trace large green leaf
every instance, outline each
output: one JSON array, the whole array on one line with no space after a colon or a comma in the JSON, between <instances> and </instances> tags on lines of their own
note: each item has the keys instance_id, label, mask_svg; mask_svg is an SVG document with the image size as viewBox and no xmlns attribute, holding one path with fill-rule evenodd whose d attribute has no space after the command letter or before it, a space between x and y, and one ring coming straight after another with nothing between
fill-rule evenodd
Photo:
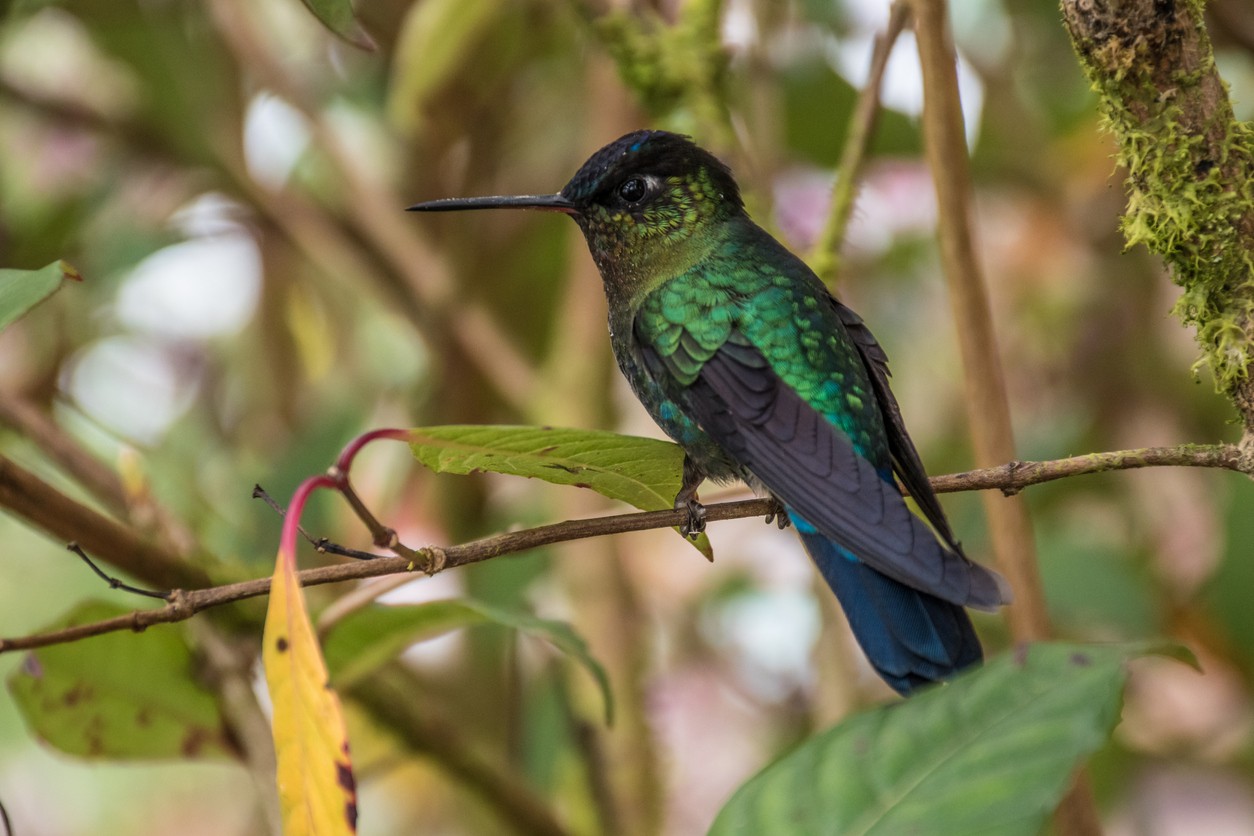
<instances>
[{"instance_id":1,"label":"large green leaf","mask_svg":"<svg viewBox=\"0 0 1254 836\"><path fill-rule=\"evenodd\" d=\"M463 474L486 471L541 479L550 483L588 488L608 497L648 511L671 509L682 482L683 451L674 443L601 431L515 426L452 425L412 429L410 445L417 460L437 473ZM708 557L713 556L708 539L702 534L693 544Z\"/></svg>"},{"instance_id":2,"label":"large green leaf","mask_svg":"<svg viewBox=\"0 0 1254 836\"><path fill-rule=\"evenodd\" d=\"M7 684L23 716L37 735L62 752L86 757L130 759L222 757L236 753L213 697L196 679L191 653L178 628L159 627L141 633L115 632L29 652L22 666L11 675ZM130 612L110 603L90 601L81 603L50 629L97 621Z\"/></svg>"},{"instance_id":3,"label":"large green leaf","mask_svg":"<svg viewBox=\"0 0 1254 836\"><path fill-rule=\"evenodd\" d=\"M1120 715L1126 660L1145 651L1145 647L1042 644L994 659L983 667L901 703L865 712L815 736L743 785L719 814L710 832L715 835L898 834L1038 833L1059 802L1081 760L1104 744Z\"/></svg>"},{"instance_id":4,"label":"large green leaf","mask_svg":"<svg viewBox=\"0 0 1254 836\"><path fill-rule=\"evenodd\" d=\"M541 619L531 615L507 610L469 599L450 599L411 605L377 605L355 612L333 626L324 638L323 649L333 683L342 690L397 656L410 645L460 628L482 624L497 624L546 640L584 666L595 679L602 692L607 722L612 721L613 707L612 696L606 671L590 653L584 640L564 622Z\"/></svg>"},{"instance_id":5,"label":"large green leaf","mask_svg":"<svg viewBox=\"0 0 1254 836\"><path fill-rule=\"evenodd\" d=\"M67 278L81 281L81 276L75 268L63 261L57 261L41 269L32 271L11 269L0 269L0 330L4 329L57 290Z\"/></svg>"},{"instance_id":6,"label":"large green leaf","mask_svg":"<svg viewBox=\"0 0 1254 836\"><path fill-rule=\"evenodd\" d=\"M1214 625L1223 635L1231 652L1243 660L1247 666L1254 666L1254 607L1250 606L1249 593L1254 587L1254 560L1250 559L1250 544L1254 542L1254 515L1249 512L1254 506L1254 482L1244 479L1232 479L1224 528L1226 543L1222 560L1204 589L1203 597L1207 604L1207 611Z\"/></svg>"}]
</instances>

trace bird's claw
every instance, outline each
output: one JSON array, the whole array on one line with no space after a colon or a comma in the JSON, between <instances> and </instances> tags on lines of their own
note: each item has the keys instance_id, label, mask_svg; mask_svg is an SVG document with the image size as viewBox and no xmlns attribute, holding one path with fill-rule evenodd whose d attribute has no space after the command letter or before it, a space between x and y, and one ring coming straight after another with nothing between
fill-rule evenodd
<instances>
[{"instance_id":1,"label":"bird's claw","mask_svg":"<svg viewBox=\"0 0 1254 836\"><path fill-rule=\"evenodd\" d=\"M786 529L792 523L783 504L776 501L773 508L768 513L765 519L765 523L769 525L774 522L780 530Z\"/></svg>"},{"instance_id":2,"label":"bird's claw","mask_svg":"<svg viewBox=\"0 0 1254 836\"><path fill-rule=\"evenodd\" d=\"M680 533L689 538L695 540L706 529L706 509L704 505L694 498L686 501L676 503L676 510L687 510L687 520L680 527Z\"/></svg>"}]
</instances>

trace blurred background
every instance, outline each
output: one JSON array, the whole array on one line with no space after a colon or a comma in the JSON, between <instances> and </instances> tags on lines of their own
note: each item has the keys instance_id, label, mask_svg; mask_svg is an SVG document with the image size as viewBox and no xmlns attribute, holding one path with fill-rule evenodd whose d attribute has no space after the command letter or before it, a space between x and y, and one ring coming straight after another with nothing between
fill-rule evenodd
<instances>
[{"instance_id":1,"label":"blurred background","mask_svg":"<svg viewBox=\"0 0 1254 836\"><path fill-rule=\"evenodd\" d=\"M255 577L271 572L280 521L250 494L257 482L282 501L354 436L373 427L465 423L536 423L660 435L612 367L599 279L574 224L560 217L515 213L413 217L403 207L433 197L557 191L592 151L629 130L648 126L687 132L733 165L755 218L801 254L809 251L825 219L836 161L886 5L874 0L619 2L612 0L360 0L356 7L373 52L336 40L295 0L12 1L0 4L0 266L33 269L64 257L85 275L0 336L0 400L30 408L119 473L134 504L158 515L185 555ZM461 742L519 776L579 831L596 831L597 776L608 779L621 833L700 833L735 786L805 735L890 695L866 667L792 533L751 520L711 525L713 566L669 530L579 542L417 580L388 594L391 601L466 596L572 623L610 672L620 717L605 729L592 679L544 644L487 626L418 645L405 657L422 687L407 697L455 729ZM1194 339L1168 314L1177 292L1155 257L1122 247L1122 176L1051 0L962 0L952 11L975 182L978 233L1023 460L1142 446L1237 439L1234 411L1199 369ZM1092 776L1109 833L1253 833L1254 485L1234 473L1155 469L1074 478L1027 489L1051 612L1059 636L1092 641L1171 638L1199 655L1205 676L1169 660L1137 663L1116 740L1093 761ZM866 319L892 359L895 391L930 472L940 474L971 467L957 348L934 243L936 212L918 130L921 95L913 38L903 33L888 67L879 123L834 290ZM264 827L249 772L224 762L143 764L70 759L35 741L8 696L0 697L0 795L21 834L254 833ZM398 446L374 446L353 475L370 506L411 545L454 543L505 529L623 510L589 492L500 477L432 477ZM501 826L483 802L350 704L364 833L485 833ZM105 587L56 543L12 516L0 515L0 635L28 634L88 596L139 606ZM1254 118L1254 8L1238 0L1210 2L1208 24L1239 118ZM96 500L50 457L25 424L0 425L0 451L86 503ZM328 495L308 508L306 528L346 545L368 549L370 538L342 504ZM943 499L970 554L989 560L978 497ZM1008 645L1001 620L976 616L990 654ZM316 608L343 591L324 587L311 595ZM745 493L706 489L706 502ZM22 659L0 656L5 677Z\"/></svg>"}]
</instances>

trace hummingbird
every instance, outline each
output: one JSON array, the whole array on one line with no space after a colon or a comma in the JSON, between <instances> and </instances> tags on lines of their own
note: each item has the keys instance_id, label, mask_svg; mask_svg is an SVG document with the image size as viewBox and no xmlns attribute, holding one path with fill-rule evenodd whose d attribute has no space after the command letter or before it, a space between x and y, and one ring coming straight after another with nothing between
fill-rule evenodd
<instances>
[{"instance_id":1,"label":"hummingbird","mask_svg":"<svg viewBox=\"0 0 1254 836\"><path fill-rule=\"evenodd\" d=\"M595 152L557 194L439 199L410 206L409 211L450 211L501 208L540 210L568 214L581 230L605 286L612 353L633 391L658 425L686 451L675 508L688 511L683 531L692 535L705 527L698 489L704 480L741 481L776 500L844 610L855 638L878 675L902 696L982 662L982 650L965 607L992 611L1012 598L1004 578L966 557L932 488L889 385L888 358L860 317L836 299L808 266L749 217L730 168L682 134L643 129L626 135ZM913 497L922 517L910 511L900 486Z\"/></svg>"}]
</instances>

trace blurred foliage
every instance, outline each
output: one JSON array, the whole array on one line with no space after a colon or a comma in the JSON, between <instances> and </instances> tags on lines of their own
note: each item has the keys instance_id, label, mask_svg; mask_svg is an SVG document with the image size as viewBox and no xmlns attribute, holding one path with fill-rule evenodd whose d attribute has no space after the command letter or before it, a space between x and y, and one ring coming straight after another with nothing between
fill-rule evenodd
<instances>
[{"instance_id":1,"label":"blurred foliage","mask_svg":"<svg viewBox=\"0 0 1254 836\"><path fill-rule=\"evenodd\" d=\"M83 274L0 334L0 401L28 406L122 477L127 525L222 574L268 575L280 520L250 495L255 482L282 498L356 434L380 425L539 424L659 435L612 367L599 281L574 227L561 218L512 213L414 219L404 206L440 196L555 191L599 145L641 125L685 130L734 166L756 218L804 253L823 222L831 174L882 2L358 1L356 17L377 48L366 53L333 36L296 1L27 2L0 5L0 269L35 270L64 258ZM713 567L669 531L583 541L417 580L387 598L411 603L467 595L498 608L571 623L608 675L618 717L606 729L598 686L577 665L508 630L459 631L414 647L392 700L348 700L364 832L488 833L501 822L474 776L494 767L517 781L501 792L547 803L574 832L700 833L737 786L787 747L857 707L890 699L852 647L791 533L747 521L712 525ZM1230 405L1192 377L1195 341L1167 315L1177 294L1158 261L1120 239L1121 178L1052 0L954 2L970 122L979 234L1023 458L1236 437ZM1198 775L1209 776L1208 824L1254 831L1254 752L1250 743L1254 628L1246 601L1254 539L1251 486L1235 474L1158 469L1072 479L1028 489L1057 632L1077 641L1171 639L1196 651L1206 675L1176 665L1134 664L1117 739L1091 765L1104 817L1126 833L1151 820L1185 834ZM893 361L894 387L925 462L937 474L970 467L958 359L932 240L936 214L923 162L905 37L848 239L839 294L865 317ZM261 789L239 765L90 766L40 747L8 698L0 715L0 793L21 834L185 833L193 820L214 834L261 832ZM414 546L617 509L587 492L495 475L432 475L398 450L377 449L361 459L353 479L371 509ZM12 516L0 516L0 635L26 634L106 591L71 555ZM0 426L0 452L78 499L117 514L25 425ZM1216 0L1210 26L1222 68L1252 66L1254 13L1238 0ZM319 496L304 517L313 534L365 549L370 538L341 503ZM975 496L943 499L968 550L986 558L986 537ZM254 652L259 638L218 615L200 616ZM1239 113L1250 113L1254 73L1229 77ZM1007 649L999 619L978 620L989 654ZM135 683L161 689L161 673L140 665ZM310 590L316 612L338 591ZM6 654L0 672L13 676L23 660ZM185 626L152 628L188 639Z\"/></svg>"},{"instance_id":2,"label":"blurred foliage","mask_svg":"<svg viewBox=\"0 0 1254 836\"><path fill-rule=\"evenodd\" d=\"M27 717L34 718L34 732L62 752L94 759L220 758L238 753L213 698L188 675L195 665L185 639L174 631L153 631L142 636L115 633L80 642L48 647L32 653L9 679L9 689ZM83 624L123 614L128 611L112 603L89 600L81 602L53 627Z\"/></svg>"}]
</instances>

